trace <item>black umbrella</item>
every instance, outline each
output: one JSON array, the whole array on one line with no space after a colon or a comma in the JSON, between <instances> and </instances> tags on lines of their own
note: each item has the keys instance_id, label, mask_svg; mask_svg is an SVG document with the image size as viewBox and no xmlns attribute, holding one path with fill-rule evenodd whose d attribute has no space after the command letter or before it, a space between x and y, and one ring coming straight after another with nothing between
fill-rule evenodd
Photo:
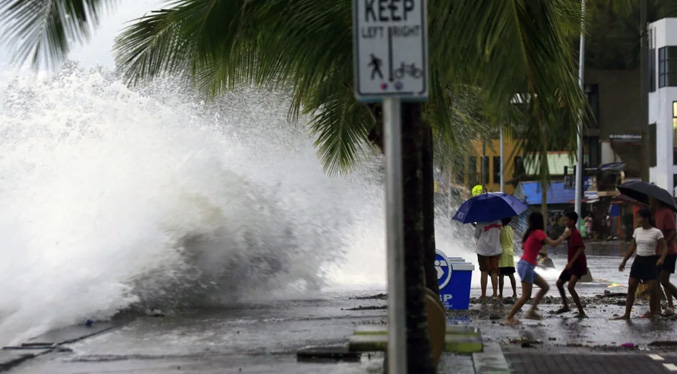
<instances>
[{"instance_id":1,"label":"black umbrella","mask_svg":"<svg viewBox=\"0 0 677 374\"><path fill-rule=\"evenodd\" d=\"M677 207L672 196L668 191L653 184L640 181L630 181L617 186L618 189L622 194L648 205L649 203L649 198L652 197L662 202L673 211L677 212Z\"/></svg>"}]
</instances>

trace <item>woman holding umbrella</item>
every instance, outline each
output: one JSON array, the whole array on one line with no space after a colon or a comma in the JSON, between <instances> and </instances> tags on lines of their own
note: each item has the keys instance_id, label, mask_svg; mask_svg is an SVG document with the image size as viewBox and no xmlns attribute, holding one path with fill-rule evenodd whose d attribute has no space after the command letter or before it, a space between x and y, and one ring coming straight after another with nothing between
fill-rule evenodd
<instances>
[{"instance_id":1,"label":"woman holding umbrella","mask_svg":"<svg viewBox=\"0 0 677 374\"><path fill-rule=\"evenodd\" d=\"M528 208L524 203L510 195L503 193L483 193L469 199L463 203L456 213L453 219L460 222L476 224L476 234L477 244L476 251L481 272L482 300L486 300L487 277L490 273L493 290L493 296L497 297L497 283L498 263L502 250L499 238L502 226L500 219L517 216Z\"/></svg>"},{"instance_id":2,"label":"woman holding umbrella","mask_svg":"<svg viewBox=\"0 0 677 374\"><path fill-rule=\"evenodd\" d=\"M677 224L675 218L675 213L665 204L654 198L649 198L650 208L653 215L655 227L661 231L664 237L667 247L667 255L663 264L658 269L658 284L655 292L650 295L650 302L654 304L654 309L660 314L660 297L661 293L660 288L663 287L668 301L668 307L665 312L666 316L674 314L673 297L677 297L677 289L670 281L670 275L674 273L677 260L677 247L675 244L675 240ZM656 247L656 254L660 255L661 247Z\"/></svg>"},{"instance_id":3,"label":"woman holding umbrella","mask_svg":"<svg viewBox=\"0 0 677 374\"><path fill-rule=\"evenodd\" d=\"M677 207L671 193L664 189L654 184L640 181L630 181L617 186L618 190L624 195L629 197L643 204L651 206L650 212L653 216L655 223L655 228L662 232L667 252L664 263L659 266L657 278L660 283L650 295L651 313L660 313L660 300L658 296L661 294L660 285L664 287L666 292L669 304L669 309L665 312L669 313L672 312L672 304L671 295L677 297L677 289L669 280L670 274L674 273L675 263L677 260L677 248L674 243L676 232L676 228L674 212L677 212ZM655 248L655 255L662 255L662 249L660 246Z\"/></svg>"},{"instance_id":4,"label":"woman holding umbrella","mask_svg":"<svg viewBox=\"0 0 677 374\"><path fill-rule=\"evenodd\" d=\"M514 316L531 297L534 283L541 289L533 300L532 306L525 318L532 319L541 319L541 316L536 312L538 304L542 298L549 290L549 285L543 278L536 273L535 269L538 263L537 259L543 248L546 243L551 246L558 246L568 235L567 230L556 240L550 239L544 231L543 214L536 212L532 212L528 219L528 227L523 237L523 254L517 266L517 270L522 282L522 295L512 308L505 321L506 325L514 325L520 323Z\"/></svg>"}]
</instances>

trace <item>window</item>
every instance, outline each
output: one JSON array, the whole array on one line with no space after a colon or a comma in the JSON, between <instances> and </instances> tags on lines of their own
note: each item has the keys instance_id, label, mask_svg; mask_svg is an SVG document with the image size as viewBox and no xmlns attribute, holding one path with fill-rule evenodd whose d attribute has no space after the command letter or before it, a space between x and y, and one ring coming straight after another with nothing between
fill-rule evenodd
<instances>
[{"instance_id":1,"label":"window","mask_svg":"<svg viewBox=\"0 0 677 374\"><path fill-rule=\"evenodd\" d=\"M477 168L477 157L473 156L469 156L471 157L468 157L468 182L470 187L472 187L476 185L478 181Z\"/></svg>"},{"instance_id":2,"label":"window","mask_svg":"<svg viewBox=\"0 0 677 374\"><path fill-rule=\"evenodd\" d=\"M677 46L668 46L659 49L659 88L670 86L677 86Z\"/></svg>"},{"instance_id":3,"label":"window","mask_svg":"<svg viewBox=\"0 0 677 374\"><path fill-rule=\"evenodd\" d=\"M523 159L521 156L516 156L513 161L514 165L513 170L513 178L517 178L522 176L525 175L525 169Z\"/></svg>"},{"instance_id":4,"label":"window","mask_svg":"<svg viewBox=\"0 0 677 374\"><path fill-rule=\"evenodd\" d=\"M482 179L482 185L487 185L489 182L489 157L487 156L482 156L482 176L481 181Z\"/></svg>"},{"instance_id":5,"label":"window","mask_svg":"<svg viewBox=\"0 0 677 374\"><path fill-rule=\"evenodd\" d=\"M649 90L651 92L655 92L656 90L656 50L652 48L652 49L649 50Z\"/></svg>"},{"instance_id":6,"label":"window","mask_svg":"<svg viewBox=\"0 0 677 374\"><path fill-rule=\"evenodd\" d=\"M591 118L589 120L588 127L593 128L599 128L600 115L599 108L599 98L598 85L596 84L585 85L585 92L592 114Z\"/></svg>"},{"instance_id":7,"label":"window","mask_svg":"<svg viewBox=\"0 0 677 374\"><path fill-rule=\"evenodd\" d=\"M649 28L647 31L648 35L649 53L649 57L648 61L649 65L649 92L656 92L656 55L655 36L654 29Z\"/></svg>"},{"instance_id":8,"label":"window","mask_svg":"<svg viewBox=\"0 0 677 374\"><path fill-rule=\"evenodd\" d=\"M673 108L672 118L673 118L672 122L673 128L673 164L677 166L677 101L673 101Z\"/></svg>"},{"instance_id":9,"label":"window","mask_svg":"<svg viewBox=\"0 0 677 374\"><path fill-rule=\"evenodd\" d=\"M465 168L465 160L466 159L462 158L460 163L456 166L456 183L460 185L464 185L465 181L465 172L464 174Z\"/></svg>"},{"instance_id":10,"label":"window","mask_svg":"<svg viewBox=\"0 0 677 374\"><path fill-rule=\"evenodd\" d=\"M501 170L501 157L499 156L494 156L493 159L493 183L496 184L500 184Z\"/></svg>"},{"instance_id":11,"label":"window","mask_svg":"<svg viewBox=\"0 0 677 374\"><path fill-rule=\"evenodd\" d=\"M649 166L654 168L657 164L656 143L656 124L654 123L649 125L648 131L649 141L649 154L650 162Z\"/></svg>"}]
</instances>

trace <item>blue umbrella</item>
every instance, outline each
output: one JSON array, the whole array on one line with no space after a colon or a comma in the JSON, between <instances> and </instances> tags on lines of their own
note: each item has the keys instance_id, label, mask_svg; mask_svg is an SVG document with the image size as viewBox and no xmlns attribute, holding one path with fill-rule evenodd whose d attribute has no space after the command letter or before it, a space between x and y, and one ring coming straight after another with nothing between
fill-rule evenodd
<instances>
[{"instance_id":1,"label":"blue umbrella","mask_svg":"<svg viewBox=\"0 0 677 374\"><path fill-rule=\"evenodd\" d=\"M463 223L480 222L490 222L504 218L513 217L518 215L528 209L527 205L513 196L503 193L487 193L476 196L469 199L463 203L456 213L453 219Z\"/></svg>"}]
</instances>

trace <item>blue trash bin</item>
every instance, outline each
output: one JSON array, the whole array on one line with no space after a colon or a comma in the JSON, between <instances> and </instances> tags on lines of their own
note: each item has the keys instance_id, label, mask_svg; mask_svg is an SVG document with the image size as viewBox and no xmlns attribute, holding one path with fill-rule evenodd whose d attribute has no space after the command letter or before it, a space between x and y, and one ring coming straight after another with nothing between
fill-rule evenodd
<instances>
[{"instance_id":1,"label":"blue trash bin","mask_svg":"<svg viewBox=\"0 0 677 374\"><path fill-rule=\"evenodd\" d=\"M438 281L438 285L440 289L440 298L447 309L469 309L470 290L474 265L466 262L461 257L447 257L442 251L438 250L436 252L435 266L437 273Z\"/></svg>"},{"instance_id":2,"label":"blue trash bin","mask_svg":"<svg viewBox=\"0 0 677 374\"><path fill-rule=\"evenodd\" d=\"M474 270L474 265L471 263L450 262L450 266L452 270L451 278L448 284L440 290L440 296L443 303L448 310L465 310L469 309L469 305L472 277L472 273Z\"/></svg>"}]
</instances>

